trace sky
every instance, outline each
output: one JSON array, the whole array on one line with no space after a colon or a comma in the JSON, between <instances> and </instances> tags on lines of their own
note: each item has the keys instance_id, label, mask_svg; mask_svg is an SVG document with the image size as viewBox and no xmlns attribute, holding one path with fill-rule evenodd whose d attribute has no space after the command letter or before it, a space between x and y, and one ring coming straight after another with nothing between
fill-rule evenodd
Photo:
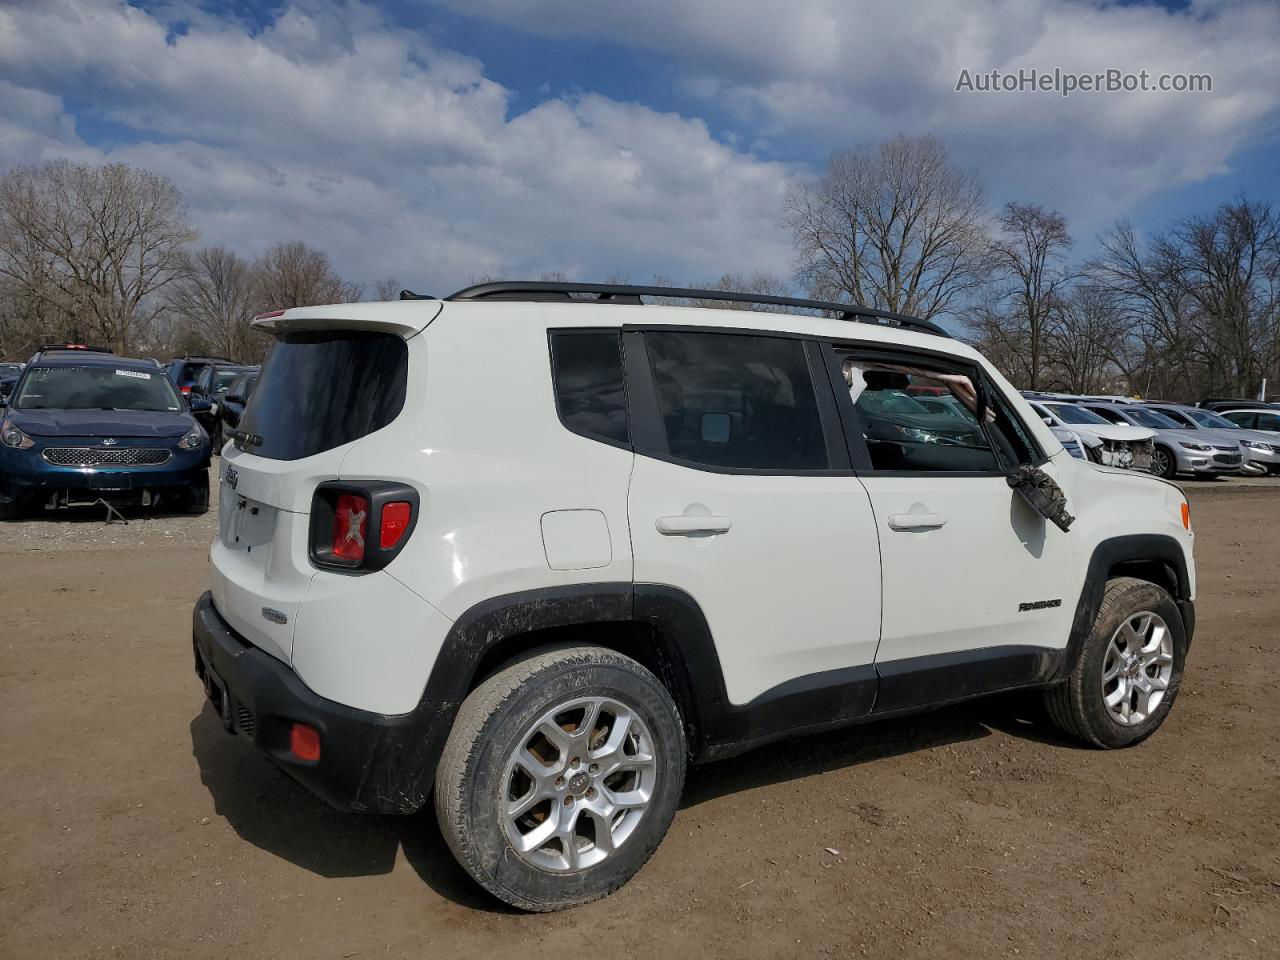
<instances>
[{"instance_id":1,"label":"sky","mask_svg":"<svg viewBox=\"0 0 1280 960\"><path fill-rule=\"evenodd\" d=\"M728 272L792 274L792 249L781 219L787 183L819 172L831 151L907 133L939 136L958 165L978 171L993 209L1010 200L1035 202L1066 214L1081 257L1096 248L1098 234L1123 217L1147 235L1242 194L1280 204L1280 5L1276 0L1205 0L1111 3L1094 0L645 0L281 0L0 0L0 169L58 158L123 161L163 173L183 191L203 244L225 244L251 257L275 241L302 239L327 251L343 277L369 284L388 276L417 291L445 295L486 274L528 278L556 269L584 282L614 276L698 284ZM1213 92L989 93L955 90L962 73L1075 72L1210 73Z\"/></svg>"}]
</instances>

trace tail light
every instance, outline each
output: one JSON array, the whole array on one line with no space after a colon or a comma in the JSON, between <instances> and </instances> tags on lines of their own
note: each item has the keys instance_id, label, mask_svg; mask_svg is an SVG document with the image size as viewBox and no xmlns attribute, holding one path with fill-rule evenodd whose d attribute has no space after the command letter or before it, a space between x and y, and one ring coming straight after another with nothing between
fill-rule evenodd
<instances>
[{"instance_id":1,"label":"tail light","mask_svg":"<svg viewBox=\"0 0 1280 960\"><path fill-rule=\"evenodd\" d=\"M338 496L336 503L331 547L334 558L357 565L364 560L365 550L365 539L367 534L369 500L359 494L343 493Z\"/></svg>"},{"instance_id":2,"label":"tail light","mask_svg":"<svg viewBox=\"0 0 1280 960\"><path fill-rule=\"evenodd\" d=\"M318 567L363 573L384 568L398 554L408 540L415 525L420 502L416 490L406 484L383 481L340 481L319 484L313 497L309 539L311 561Z\"/></svg>"},{"instance_id":3,"label":"tail light","mask_svg":"<svg viewBox=\"0 0 1280 960\"><path fill-rule=\"evenodd\" d=\"M181 394L185 396L190 395L192 388L190 385L184 385L179 387Z\"/></svg>"}]
</instances>

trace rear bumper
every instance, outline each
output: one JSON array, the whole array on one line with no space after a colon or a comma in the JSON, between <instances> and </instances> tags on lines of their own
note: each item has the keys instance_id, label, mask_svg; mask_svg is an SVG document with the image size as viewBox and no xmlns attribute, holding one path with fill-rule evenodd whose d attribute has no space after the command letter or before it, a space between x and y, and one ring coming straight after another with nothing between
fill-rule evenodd
<instances>
[{"instance_id":1,"label":"rear bumper","mask_svg":"<svg viewBox=\"0 0 1280 960\"><path fill-rule=\"evenodd\" d=\"M354 709L321 697L311 691L285 663L243 641L220 616L209 593L203 594L193 611L193 636L196 671L229 733L245 739L316 795L340 810L385 813L413 813L428 802L437 764L459 704L422 701L412 713L390 716ZM288 748L292 723L304 723L320 732L321 758L313 764L299 760Z\"/></svg>"}]
</instances>

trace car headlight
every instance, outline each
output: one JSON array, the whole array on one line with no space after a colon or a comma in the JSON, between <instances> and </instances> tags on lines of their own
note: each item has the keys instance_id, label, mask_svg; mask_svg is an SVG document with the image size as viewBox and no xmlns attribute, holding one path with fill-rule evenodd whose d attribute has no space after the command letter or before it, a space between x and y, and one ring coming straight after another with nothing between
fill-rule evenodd
<instances>
[{"instance_id":1,"label":"car headlight","mask_svg":"<svg viewBox=\"0 0 1280 960\"><path fill-rule=\"evenodd\" d=\"M20 429L9 420L5 420L0 426L0 442L9 447L19 449L26 449L34 446L34 441Z\"/></svg>"},{"instance_id":2,"label":"car headlight","mask_svg":"<svg viewBox=\"0 0 1280 960\"><path fill-rule=\"evenodd\" d=\"M1241 442L1243 446L1253 451L1266 454L1271 454L1275 452L1274 447L1270 444L1263 442L1246 440Z\"/></svg>"},{"instance_id":3,"label":"car headlight","mask_svg":"<svg viewBox=\"0 0 1280 960\"><path fill-rule=\"evenodd\" d=\"M1186 449L1203 452L1209 452L1213 449L1210 445L1193 442L1183 441L1179 441L1179 445Z\"/></svg>"},{"instance_id":4,"label":"car headlight","mask_svg":"<svg viewBox=\"0 0 1280 960\"><path fill-rule=\"evenodd\" d=\"M191 449L198 448L206 442L207 438L202 428L197 425L184 436L179 442L178 446L183 449Z\"/></svg>"}]
</instances>

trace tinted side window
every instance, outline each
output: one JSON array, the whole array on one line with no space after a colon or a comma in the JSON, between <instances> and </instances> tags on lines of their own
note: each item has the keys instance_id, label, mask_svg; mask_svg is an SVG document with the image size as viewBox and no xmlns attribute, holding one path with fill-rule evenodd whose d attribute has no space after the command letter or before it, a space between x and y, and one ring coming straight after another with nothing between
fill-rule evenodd
<instances>
[{"instance_id":1,"label":"tinted side window","mask_svg":"<svg viewBox=\"0 0 1280 960\"><path fill-rule=\"evenodd\" d=\"M650 332L644 336L661 420L671 457L707 466L790 471L824 470L829 467L822 424L802 341L792 339L720 333Z\"/></svg>"},{"instance_id":2,"label":"tinted side window","mask_svg":"<svg viewBox=\"0 0 1280 960\"><path fill-rule=\"evenodd\" d=\"M569 430L585 436L625 444L630 440L626 408L625 388L618 332L558 332L551 335L552 368L557 408L562 421Z\"/></svg>"}]
</instances>

